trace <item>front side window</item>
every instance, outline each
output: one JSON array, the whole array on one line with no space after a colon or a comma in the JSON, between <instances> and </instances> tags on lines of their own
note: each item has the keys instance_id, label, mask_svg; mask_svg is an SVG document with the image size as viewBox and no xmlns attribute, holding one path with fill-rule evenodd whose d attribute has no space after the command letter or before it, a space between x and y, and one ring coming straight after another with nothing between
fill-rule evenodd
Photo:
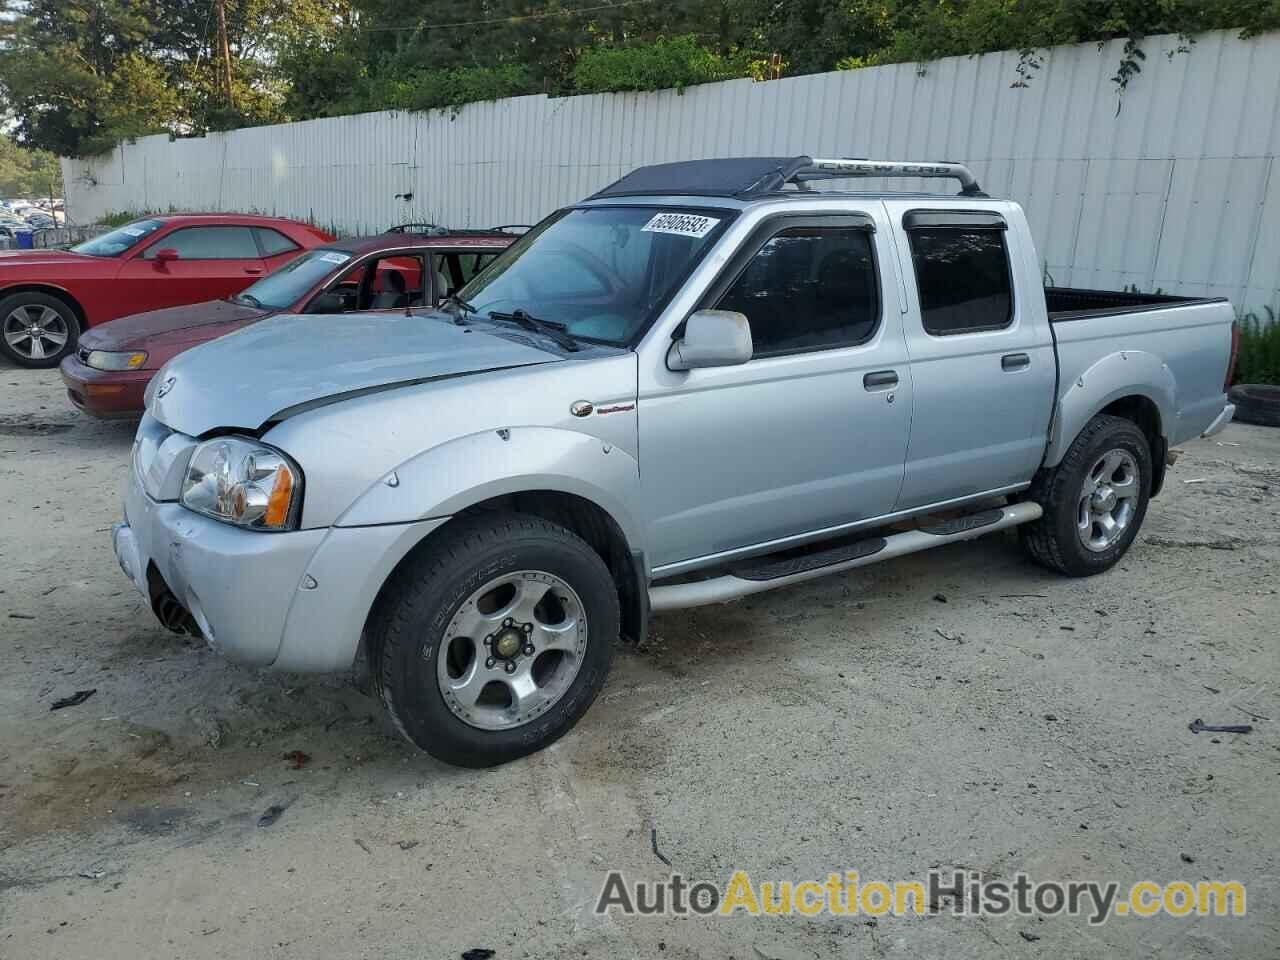
<instances>
[{"instance_id":1,"label":"front side window","mask_svg":"<svg viewBox=\"0 0 1280 960\"><path fill-rule=\"evenodd\" d=\"M1013 302L1008 258L1003 229L950 227L907 229L918 287L924 328L930 334L939 336L1000 329L1011 324Z\"/></svg>"},{"instance_id":2,"label":"front side window","mask_svg":"<svg viewBox=\"0 0 1280 960\"><path fill-rule=\"evenodd\" d=\"M848 346L866 342L875 331L879 316L878 291L870 231L861 228L800 226L782 230L767 241L717 303L718 309L740 312L749 319L755 356Z\"/></svg>"},{"instance_id":3,"label":"front side window","mask_svg":"<svg viewBox=\"0 0 1280 960\"><path fill-rule=\"evenodd\" d=\"M644 329L719 236L732 217L732 212L633 206L575 208L558 214L526 234L459 292L482 315L521 312L564 326L571 335L620 345L628 343Z\"/></svg>"},{"instance_id":4,"label":"front side window","mask_svg":"<svg viewBox=\"0 0 1280 960\"><path fill-rule=\"evenodd\" d=\"M160 220L139 220L87 240L70 248L71 252L100 257L114 257L126 252L151 235L164 224Z\"/></svg>"},{"instance_id":5,"label":"front side window","mask_svg":"<svg viewBox=\"0 0 1280 960\"><path fill-rule=\"evenodd\" d=\"M259 259L260 255L251 229L247 227L225 226L208 226L179 229L159 240L143 253L144 259L153 259L159 249L175 249L180 260Z\"/></svg>"},{"instance_id":6,"label":"front side window","mask_svg":"<svg viewBox=\"0 0 1280 960\"><path fill-rule=\"evenodd\" d=\"M290 308L311 289L323 281L352 258L348 251L329 249L315 249L304 254L259 280L232 299L251 306L282 310Z\"/></svg>"}]
</instances>

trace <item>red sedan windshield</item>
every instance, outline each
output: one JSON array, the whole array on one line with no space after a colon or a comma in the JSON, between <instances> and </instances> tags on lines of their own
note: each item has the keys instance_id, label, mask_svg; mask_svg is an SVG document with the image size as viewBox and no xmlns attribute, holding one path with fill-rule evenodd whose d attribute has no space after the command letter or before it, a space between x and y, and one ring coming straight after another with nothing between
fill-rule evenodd
<instances>
[{"instance_id":1,"label":"red sedan windshield","mask_svg":"<svg viewBox=\"0 0 1280 960\"><path fill-rule=\"evenodd\" d=\"M315 249L297 258L253 284L232 299L252 306L283 310L291 306L310 289L351 259L351 254L346 251L330 249Z\"/></svg>"},{"instance_id":2,"label":"red sedan windshield","mask_svg":"<svg viewBox=\"0 0 1280 960\"><path fill-rule=\"evenodd\" d=\"M113 257L125 252L153 233L163 225L160 220L139 220L83 242L70 248L72 252L101 257Z\"/></svg>"}]
</instances>

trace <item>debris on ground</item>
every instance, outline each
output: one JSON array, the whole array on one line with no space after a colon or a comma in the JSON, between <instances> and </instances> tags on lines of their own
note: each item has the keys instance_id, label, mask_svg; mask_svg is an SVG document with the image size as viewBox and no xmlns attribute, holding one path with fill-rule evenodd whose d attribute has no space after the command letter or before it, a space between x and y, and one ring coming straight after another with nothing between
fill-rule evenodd
<instances>
[{"instance_id":1,"label":"debris on ground","mask_svg":"<svg viewBox=\"0 0 1280 960\"><path fill-rule=\"evenodd\" d=\"M80 871L78 875L81 878L92 880L98 880L105 876L105 871L95 870Z\"/></svg>"},{"instance_id":2,"label":"debris on ground","mask_svg":"<svg viewBox=\"0 0 1280 960\"><path fill-rule=\"evenodd\" d=\"M937 593L931 598L937 602L944 603L948 602L947 596L941 593Z\"/></svg>"},{"instance_id":3,"label":"debris on ground","mask_svg":"<svg viewBox=\"0 0 1280 960\"><path fill-rule=\"evenodd\" d=\"M1187 853L1181 853L1180 856L1181 861L1188 864L1191 864L1195 862L1195 858Z\"/></svg>"},{"instance_id":4,"label":"debris on ground","mask_svg":"<svg viewBox=\"0 0 1280 960\"><path fill-rule=\"evenodd\" d=\"M421 841L415 840L403 840L398 843L399 848L403 851L407 851L412 849L419 845Z\"/></svg>"},{"instance_id":5,"label":"debris on ground","mask_svg":"<svg viewBox=\"0 0 1280 960\"><path fill-rule=\"evenodd\" d=\"M54 711L68 707L75 706L83 703L96 693L96 688L92 689L80 690L68 697L56 700L51 705L50 709Z\"/></svg>"},{"instance_id":6,"label":"debris on ground","mask_svg":"<svg viewBox=\"0 0 1280 960\"><path fill-rule=\"evenodd\" d=\"M294 750L284 754L282 758L289 762L293 769L301 769L311 760L311 756L303 751L299 750Z\"/></svg>"},{"instance_id":7,"label":"debris on ground","mask_svg":"<svg viewBox=\"0 0 1280 960\"><path fill-rule=\"evenodd\" d=\"M354 838L354 843L367 853L372 856L372 850L361 838Z\"/></svg>"},{"instance_id":8,"label":"debris on ground","mask_svg":"<svg viewBox=\"0 0 1280 960\"><path fill-rule=\"evenodd\" d=\"M1042 938L1038 935L1023 931L1019 931L1019 935L1027 942L1034 942L1039 940Z\"/></svg>"},{"instance_id":9,"label":"debris on ground","mask_svg":"<svg viewBox=\"0 0 1280 960\"><path fill-rule=\"evenodd\" d=\"M489 948L473 948L466 951L461 954L461 960L489 960L496 956L496 951Z\"/></svg>"},{"instance_id":10,"label":"debris on ground","mask_svg":"<svg viewBox=\"0 0 1280 960\"><path fill-rule=\"evenodd\" d=\"M281 815L285 812L287 805L273 804L261 815L257 822L258 827L263 828L268 827L275 823Z\"/></svg>"},{"instance_id":11,"label":"debris on ground","mask_svg":"<svg viewBox=\"0 0 1280 960\"><path fill-rule=\"evenodd\" d=\"M10 619L35 620L36 616L28 614L11 612L8 615Z\"/></svg>"},{"instance_id":12,"label":"debris on ground","mask_svg":"<svg viewBox=\"0 0 1280 960\"><path fill-rule=\"evenodd\" d=\"M662 853L658 850L656 835L656 828L651 828L651 848L656 857L669 867L673 863Z\"/></svg>"},{"instance_id":13,"label":"debris on ground","mask_svg":"<svg viewBox=\"0 0 1280 960\"><path fill-rule=\"evenodd\" d=\"M1203 732L1233 733L1246 734L1253 732L1253 726L1248 724L1205 724L1202 719L1198 718L1187 726L1194 735Z\"/></svg>"}]
</instances>

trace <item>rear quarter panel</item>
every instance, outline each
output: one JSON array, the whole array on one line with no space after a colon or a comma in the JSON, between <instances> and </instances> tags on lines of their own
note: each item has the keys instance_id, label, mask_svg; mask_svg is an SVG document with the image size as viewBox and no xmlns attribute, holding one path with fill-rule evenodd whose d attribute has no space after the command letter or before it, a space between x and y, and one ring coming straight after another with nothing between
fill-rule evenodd
<instances>
[{"instance_id":1,"label":"rear quarter panel","mask_svg":"<svg viewBox=\"0 0 1280 960\"><path fill-rule=\"evenodd\" d=\"M1087 421L1112 402L1128 396L1145 396L1154 402L1160 414L1161 430L1171 446L1200 435L1222 410L1226 402L1224 384L1229 357L1233 309L1225 300L1059 321L1052 324L1059 362L1059 392L1045 463L1050 466L1057 464Z\"/></svg>"}]
</instances>

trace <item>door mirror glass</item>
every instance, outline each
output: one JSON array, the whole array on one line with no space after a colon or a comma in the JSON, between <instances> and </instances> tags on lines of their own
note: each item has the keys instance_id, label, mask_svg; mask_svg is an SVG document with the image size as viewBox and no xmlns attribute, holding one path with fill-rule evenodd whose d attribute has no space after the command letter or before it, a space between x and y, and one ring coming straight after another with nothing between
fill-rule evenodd
<instances>
[{"instance_id":1,"label":"door mirror glass","mask_svg":"<svg viewBox=\"0 0 1280 960\"><path fill-rule=\"evenodd\" d=\"M335 292L324 292L313 298L307 308L307 313L322 314L345 313L346 303L343 297Z\"/></svg>"},{"instance_id":2,"label":"door mirror glass","mask_svg":"<svg viewBox=\"0 0 1280 960\"><path fill-rule=\"evenodd\" d=\"M180 257L179 251L171 247L166 247L157 250L153 258L158 262L169 262L178 260Z\"/></svg>"},{"instance_id":3,"label":"door mirror glass","mask_svg":"<svg viewBox=\"0 0 1280 960\"><path fill-rule=\"evenodd\" d=\"M717 310L700 310L689 316L685 324L684 336L673 342L668 355L668 367L673 370L688 370L697 368L739 365L748 362L754 353L748 318L740 312Z\"/></svg>"}]
</instances>

